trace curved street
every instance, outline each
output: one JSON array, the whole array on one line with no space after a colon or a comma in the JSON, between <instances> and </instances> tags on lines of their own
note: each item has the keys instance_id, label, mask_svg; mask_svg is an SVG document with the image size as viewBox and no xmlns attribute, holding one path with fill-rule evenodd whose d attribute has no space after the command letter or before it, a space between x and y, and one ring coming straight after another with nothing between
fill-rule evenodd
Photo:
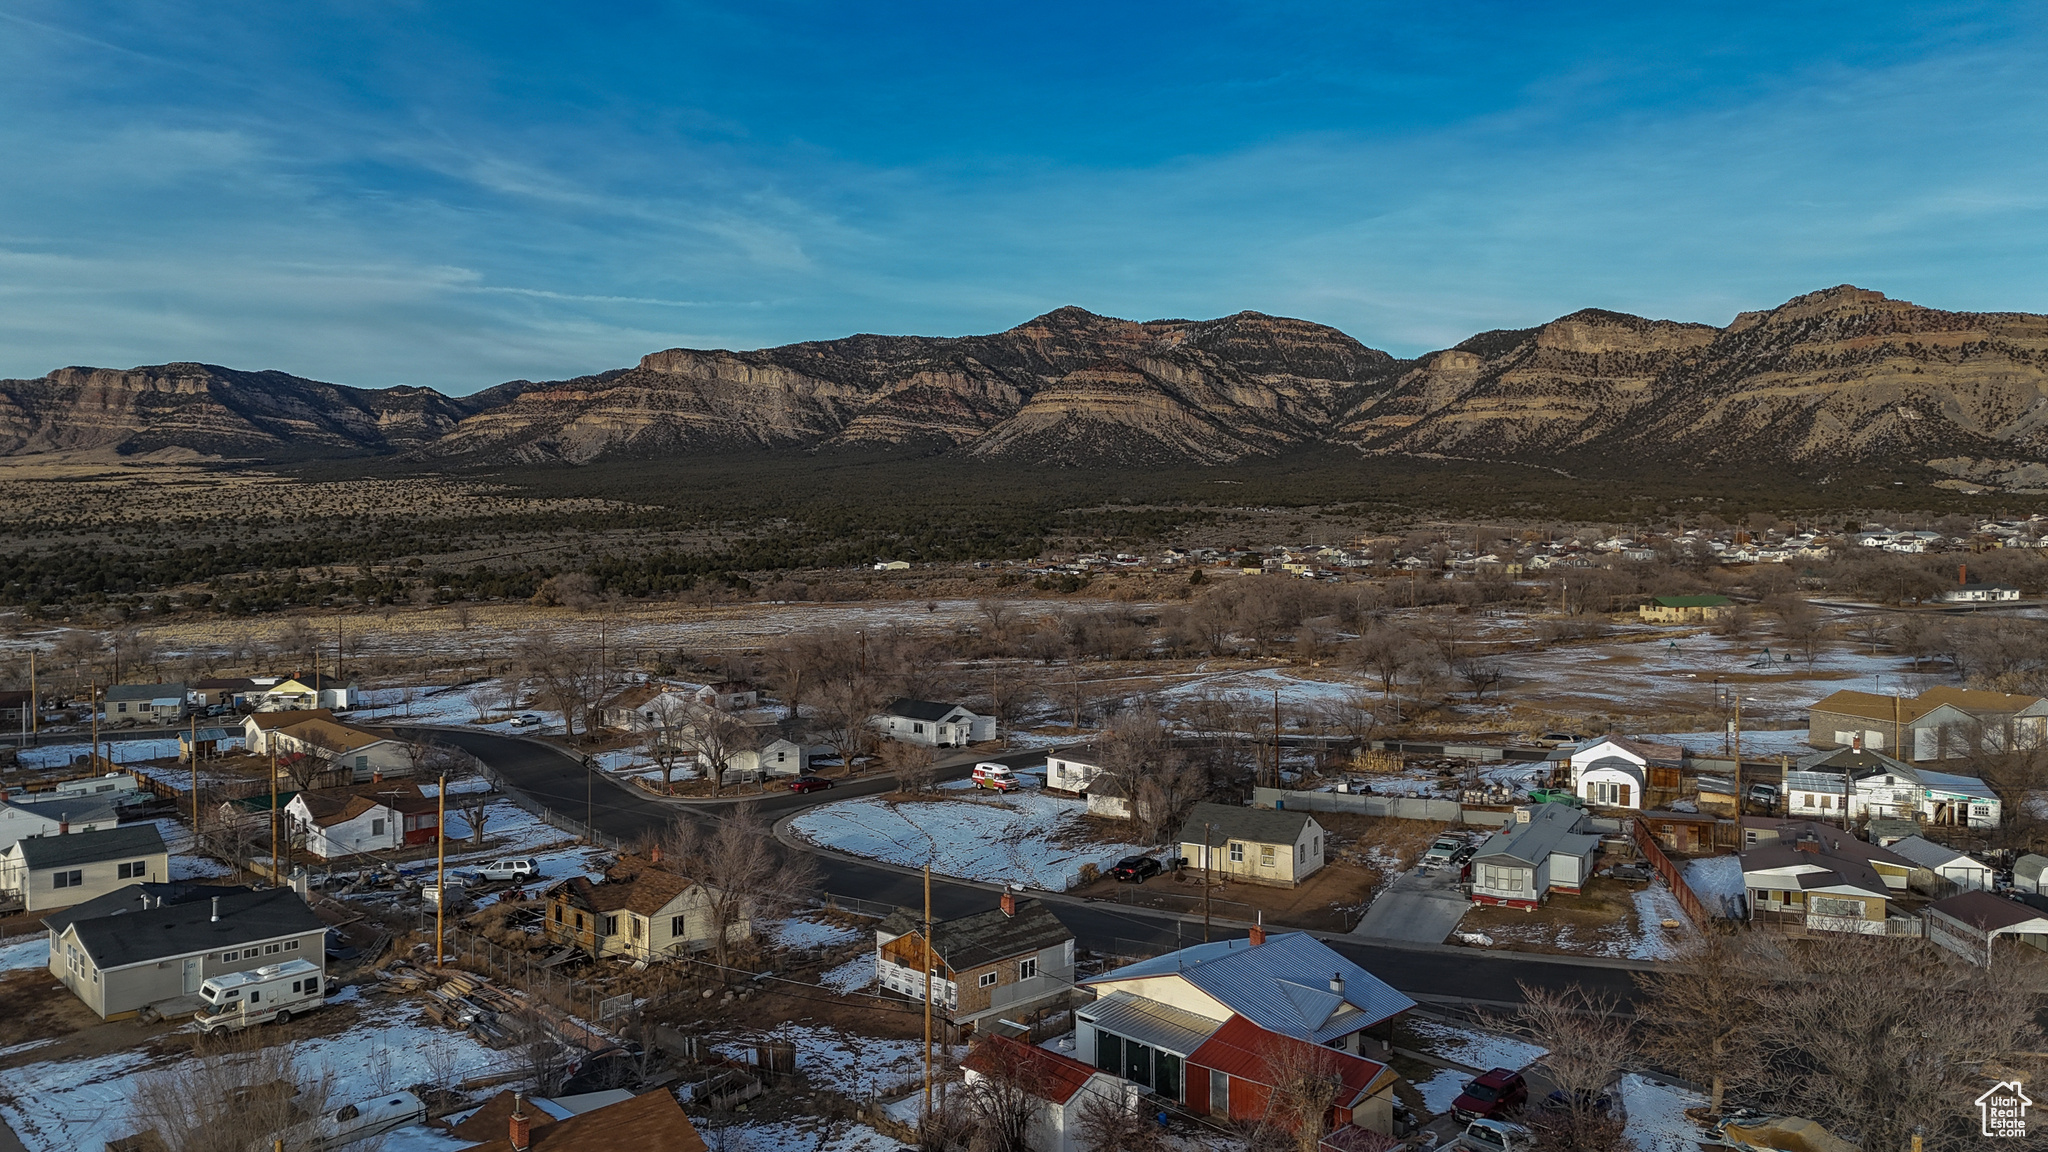
<instances>
[{"instance_id":1,"label":"curved street","mask_svg":"<svg viewBox=\"0 0 2048 1152\"><path fill-rule=\"evenodd\" d=\"M1507 1004L1520 1001L1520 983L1541 987L1584 986L1628 1004L1634 999L1636 974L1653 966L1639 962L1475 950L1449 946L1363 941L1354 936L1317 933L1331 947L1418 1001ZM559 817L590 826L624 844L664 832L680 818L712 823L729 810L730 801L667 802L585 769L574 754L542 741L481 732L422 727L398 730L426 734L478 757L509 787ZM1083 947L1101 953L1129 953L1134 944L1153 952L1200 940L1202 922L1168 912L1035 892L1053 905ZM922 880L916 871L815 851L814 856L825 894L916 908L922 903ZM757 809L771 821L816 804L891 791L894 778L880 774L816 794L769 793L756 801ZM946 919L983 910L993 905L992 886L933 876L932 915ZM1043 762L1044 749L991 756L971 753L941 761L941 779L964 777L976 761L998 760L1018 766ZM1211 934L1218 938L1243 937L1244 927L1218 924Z\"/></svg>"}]
</instances>

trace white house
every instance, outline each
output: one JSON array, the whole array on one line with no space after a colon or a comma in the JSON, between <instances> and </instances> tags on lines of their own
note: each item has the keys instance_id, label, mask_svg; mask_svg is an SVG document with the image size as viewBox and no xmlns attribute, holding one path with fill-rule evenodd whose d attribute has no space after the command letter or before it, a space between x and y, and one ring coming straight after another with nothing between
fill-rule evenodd
<instances>
[{"instance_id":1,"label":"white house","mask_svg":"<svg viewBox=\"0 0 2048 1152\"><path fill-rule=\"evenodd\" d=\"M1075 793L1085 792L1104 770L1092 746L1047 757L1046 788Z\"/></svg>"},{"instance_id":2,"label":"white house","mask_svg":"<svg viewBox=\"0 0 2048 1152\"><path fill-rule=\"evenodd\" d=\"M1203 802L1194 805L1178 836L1179 850L1191 867L1249 882L1292 887L1325 866L1325 833L1321 825L1305 812L1241 807Z\"/></svg>"},{"instance_id":3,"label":"white house","mask_svg":"<svg viewBox=\"0 0 2048 1152\"><path fill-rule=\"evenodd\" d=\"M412 769L412 753L409 744L329 720L308 719L270 733L270 742L280 755L298 754L316 757L330 762L334 767L351 769L355 781L368 781L379 775L392 776L409 774Z\"/></svg>"},{"instance_id":4,"label":"white house","mask_svg":"<svg viewBox=\"0 0 2048 1152\"><path fill-rule=\"evenodd\" d=\"M1790 815L1822 819L1913 818L1921 807L1922 771L1889 755L1851 747L1814 753L1798 758L1784 780L1787 808Z\"/></svg>"},{"instance_id":5,"label":"white house","mask_svg":"<svg viewBox=\"0 0 2048 1152\"><path fill-rule=\"evenodd\" d=\"M130 1018L146 1007L194 996L206 979L299 958L323 966L325 925L294 890L282 887L256 891L237 886L209 886L186 883L131 882L96 899L42 919L50 940L49 970L96 1013L109 1021ZM182 1011L194 1010L188 999Z\"/></svg>"},{"instance_id":6,"label":"white house","mask_svg":"<svg viewBox=\"0 0 2048 1152\"><path fill-rule=\"evenodd\" d=\"M146 823L93 832L21 839L0 856L0 888L22 899L28 912L80 904L135 882L165 882L168 878L168 851L155 825Z\"/></svg>"},{"instance_id":7,"label":"white house","mask_svg":"<svg viewBox=\"0 0 2048 1152\"><path fill-rule=\"evenodd\" d=\"M784 738L778 738L757 747L734 752L727 756L723 780L727 782L750 779L756 776L797 776L808 771L812 751L806 746ZM698 755L699 771L708 773L711 768L709 760L701 751Z\"/></svg>"},{"instance_id":8,"label":"white house","mask_svg":"<svg viewBox=\"0 0 2048 1152\"><path fill-rule=\"evenodd\" d=\"M888 738L904 743L929 747L956 747L994 739L996 735L995 717L978 715L961 705L899 698L870 720L870 726Z\"/></svg>"},{"instance_id":9,"label":"white house","mask_svg":"<svg viewBox=\"0 0 2048 1152\"><path fill-rule=\"evenodd\" d=\"M1675 745L1653 743L1615 736L1606 736L1573 750L1569 758L1572 791L1589 805L1640 810L1645 807L1652 767L1678 768L1683 760L1685 750Z\"/></svg>"},{"instance_id":10,"label":"white house","mask_svg":"<svg viewBox=\"0 0 2048 1152\"><path fill-rule=\"evenodd\" d=\"M602 706L601 721L605 727L634 732L657 732L665 728L682 727L698 708L694 694L657 682L648 682L627 687Z\"/></svg>"},{"instance_id":11,"label":"white house","mask_svg":"<svg viewBox=\"0 0 2048 1152\"><path fill-rule=\"evenodd\" d=\"M1943 593L1942 600L1951 603L1982 603L2016 601L2021 597L2019 588L1998 584L1969 583L1953 588Z\"/></svg>"},{"instance_id":12,"label":"white house","mask_svg":"<svg viewBox=\"0 0 2048 1152\"><path fill-rule=\"evenodd\" d=\"M111 829L120 825L114 804L104 798L75 798L52 800L12 799L0 804L0 852L22 839Z\"/></svg>"},{"instance_id":13,"label":"white house","mask_svg":"<svg viewBox=\"0 0 2048 1152\"><path fill-rule=\"evenodd\" d=\"M267 756L273 751L271 741L274 734L288 727L312 719L334 720L332 712L326 709L261 712L249 714L242 721L245 750L254 755Z\"/></svg>"},{"instance_id":14,"label":"white house","mask_svg":"<svg viewBox=\"0 0 2048 1152\"><path fill-rule=\"evenodd\" d=\"M1979 829L1997 828L2002 820L2002 801L1981 778L1921 769L1921 791L1920 818L1927 823L1966 826Z\"/></svg>"},{"instance_id":15,"label":"white house","mask_svg":"<svg viewBox=\"0 0 2048 1152\"><path fill-rule=\"evenodd\" d=\"M979 1041L962 1062L963 1078L970 1090L989 1079L1017 1084L1037 1100L1023 1137L1031 1152L1079 1152L1087 1146L1080 1119L1086 1109L1110 1104L1135 1114L1139 1104L1138 1086L1063 1054L993 1034Z\"/></svg>"},{"instance_id":16,"label":"white house","mask_svg":"<svg viewBox=\"0 0 2048 1152\"><path fill-rule=\"evenodd\" d=\"M704 686L695 692L694 699L700 705L728 712L740 712L757 707L760 703L760 693L755 687L740 681L726 681Z\"/></svg>"},{"instance_id":17,"label":"white house","mask_svg":"<svg viewBox=\"0 0 2048 1152\"><path fill-rule=\"evenodd\" d=\"M296 832L304 836L307 850L325 860L361 853L396 850L407 845L431 844L438 832L438 804L411 782L389 782L364 787L297 793L286 807L287 819Z\"/></svg>"},{"instance_id":18,"label":"white house","mask_svg":"<svg viewBox=\"0 0 2048 1152\"><path fill-rule=\"evenodd\" d=\"M1992 869L1965 854L1916 836L1909 836L1894 842L1888 846L1890 850L1940 878L1952 882L1963 891L1986 890L1991 887Z\"/></svg>"},{"instance_id":19,"label":"white house","mask_svg":"<svg viewBox=\"0 0 2048 1152\"><path fill-rule=\"evenodd\" d=\"M2013 869L2014 877L2013 886L2020 891L2035 894L2048 894L2048 856L2029 853L2019 857Z\"/></svg>"}]
</instances>

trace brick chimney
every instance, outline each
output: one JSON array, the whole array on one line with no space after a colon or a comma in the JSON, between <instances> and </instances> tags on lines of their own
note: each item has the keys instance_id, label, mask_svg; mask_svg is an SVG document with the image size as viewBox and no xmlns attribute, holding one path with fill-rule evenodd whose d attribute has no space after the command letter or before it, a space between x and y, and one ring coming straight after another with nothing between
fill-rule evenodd
<instances>
[{"instance_id":1,"label":"brick chimney","mask_svg":"<svg viewBox=\"0 0 2048 1152\"><path fill-rule=\"evenodd\" d=\"M650 850L650 861L654 864L660 864L662 859L662 853L660 845L655 845Z\"/></svg>"},{"instance_id":2,"label":"brick chimney","mask_svg":"<svg viewBox=\"0 0 2048 1152\"><path fill-rule=\"evenodd\" d=\"M1818 838L1802 837L1794 842L1795 850L1819 854L1820 846Z\"/></svg>"},{"instance_id":3,"label":"brick chimney","mask_svg":"<svg viewBox=\"0 0 2048 1152\"><path fill-rule=\"evenodd\" d=\"M382 783L382 775L381 771L373 771L373 776L372 783Z\"/></svg>"},{"instance_id":4,"label":"brick chimney","mask_svg":"<svg viewBox=\"0 0 2048 1152\"><path fill-rule=\"evenodd\" d=\"M1863 738L1860 734L1852 737L1851 748L1855 751L1859 752L1863 750Z\"/></svg>"},{"instance_id":5,"label":"brick chimney","mask_svg":"<svg viewBox=\"0 0 2048 1152\"><path fill-rule=\"evenodd\" d=\"M1263 913L1261 909L1257 914L1256 922L1249 934L1249 943L1253 948L1265 943L1266 935L1263 925Z\"/></svg>"},{"instance_id":6,"label":"brick chimney","mask_svg":"<svg viewBox=\"0 0 2048 1152\"><path fill-rule=\"evenodd\" d=\"M1000 897L1000 907L1006 917L1014 917L1016 910L1015 896L1013 891L1006 885Z\"/></svg>"},{"instance_id":7,"label":"brick chimney","mask_svg":"<svg viewBox=\"0 0 2048 1152\"><path fill-rule=\"evenodd\" d=\"M1967 584L1967 569L1966 565L1959 565L1958 574L1958 585Z\"/></svg>"},{"instance_id":8,"label":"brick chimney","mask_svg":"<svg viewBox=\"0 0 2048 1152\"><path fill-rule=\"evenodd\" d=\"M523 1111L523 1094L515 1092L514 1110L509 1120L509 1143L514 1152L525 1152L530 1146L530 1121Z\"/></svg>"}]
</instances>

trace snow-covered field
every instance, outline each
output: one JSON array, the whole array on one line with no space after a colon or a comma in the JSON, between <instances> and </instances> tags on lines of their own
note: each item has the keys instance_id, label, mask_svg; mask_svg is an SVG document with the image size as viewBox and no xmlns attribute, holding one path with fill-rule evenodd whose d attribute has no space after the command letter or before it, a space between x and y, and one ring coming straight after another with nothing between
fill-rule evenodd
<instances>
[{"instance_id":1,"label":"snow-covered field","mask_svg":"<svg viewBox=\"0 0 2048 1152\"><path fill-rule=\"evenodd\" d=\"M316 1038L296 1046L297 1061L309 1072L331 1071L337 1080L336 1101L365 1098L420 1082L452 1082L474 1076L517 1069L518 1054L494 1052L462 1034L421 1021L417 1005L397 1001L364 1007L360 1021L341 1035ZM130 1050L76 1061L40 1062L0 1071L0 1113L30 1152L70 1152L95 1148L144 1126L131 1117L134 1079L165 1065L145 1054ZM338 1004L356 999L351 989L335 999Z\"/></svg>"},{"instance_id":2,"label":"snow-covered field","mask_svg":"<svg viewBox=\"0 0 2048 1152\"><path fill-rule=\"evenodd\" d=\"M1796 758L1815 751L1806 743L1808 733L1805 728L1784 730L1744 730L1740 736L1744 759L1784 755ZM1682 745L1696 753L1712 756L1722 756L1727 734L1716 731L1644 734L1639 739Z\"/></svg>"},{"instance_id":3,"label":"snow-covered field","mask_svg":"<svg viewBox=\"0 0 2048 1152\"><path fill-rule=\"evenodd\" d=\"M1629 1074L1622 1079L1622 1098L1626 1114L1625 1135L1640 1152L1697 1152L1702 1134L1700 1128L1684 1115L1685 1108L1704 1106L1708 1100L1702 1095L1643 1075Z\"/></svg>"},{"instance_id":4,"label":"snow-covered field","mask_svg":"<svg viewBox=\"0 0 2048 1152\"><path fill-rule=\"evenodd\" d=\"M714 1047L717 1052L743 1061L749 1059L754 1044L771 1040L795 1044L797 1069L806 1074L812 1085L860 1100L886 1094L922 1074L921 1041L884 1039L851 1033L826 1026L788 1023L776 1027L718 1037ZM948 1067L963 1053L955 1050L947 1060ZM934 1048L935 1061L945 1050Z\"/></svg>"},{"instance_id":5,"label":"snow-covered field","mask_svg":"<svg viewBox=\"0 0 2048 1152\"><path fill-rule=\"evenodd\" d=\"M859 930L814 916L789 918L773 921L768 927L768 935L778 947L793 949L830 947L853 943L868 935Z\"/></svg>"},{"instance_id":6,"label":"snow-covered field","mask_svg":"<svg viewBox=\"0 0 2048 1152\"><path fill-rule=\"evenodd\" d=\"M996 798L894 803L875 797L817 806L790 822L789 831L806 841L846 853L908 867L922 867L929 859L935 874L989 882L1017 882L1047 890L1063 890L1075 883L1081 866L1089 862L1105 868L1121 857L1146 851L1142 846L1085 840L1084 801L1025 791Z\"/></svg>"},{"instance_id":7,"label":"snow-covered field","mask_svg":"<svg viewBox=\"0 0 2048 1152\"><path fill-rule=\"evenodd\" d=\"M903 1144L854 1121L842 1119L810 1118L786 1122L731 1125L720 1129L699 1128L708 1145L719 1152L907 1152L912 1146Z\"/></svg>"},{"instance_id":8,"label":"snow-covered field","mask_svg":"<svg viewBox=\"0 0 2048 1152\"><path fill-rule=\"evenodd\" d=\"M0 946L0 972L48 968L49 954L48 937L40 932L32 937L18 937Z\"/></svg>"},{"instance_id":9,"label":"snow-covered field","mask_svg":"<svg viewBox=\"0 0 2048 1152\"><path fill-rule=\"evenodd\" d=\"M820 981L821 986L843 994L858 992L875 987L876 980L876 958L873 953L864 953L822 974Z\"/></svg>"},{"instance_id":10,"label":"snow-covered field","mask_svg":"<svg viewBox=\"0 0 2048 1152\"><path fill-rule=\"evenodd\" d=\"M1632 959L1670 959L1676 955L1679 944L1697 935L1694 925L1679 905L1675 893L1659 878L1632 895L1636 917L1635 931L1629 937L1624 955ZM1676 928L1664 927L1669 923L1676 923Z\"/></svg>"},{"instance_id":11,"label":"snow-covered field","mask_svg":"<svg viewBox=\"0 0 2048 1152\"><path fill-rule=\"evenodd\" d=\"M1419 1052L1483 1071L1496 1067L1523 1069L1548 1052L1543 1047L1515 1037L1462 1025L1411 1016L1405 1022L1405 1027L1415 1035Z\"/></svg>"},{"instance_id":12,"label":"snow-covered field","mask_svg":"<svg viewBox=\"0 0 2048 1152\"><path fill-rule=\"evenodd\" d=\"M1707 908L1710 914L1722 911L1725 905L1732 912L1734 903L1746 898L1746 890L1739 856L1727 855L1684 861L1681 866L1684 881Z\"/></svg>"}]
</instances>

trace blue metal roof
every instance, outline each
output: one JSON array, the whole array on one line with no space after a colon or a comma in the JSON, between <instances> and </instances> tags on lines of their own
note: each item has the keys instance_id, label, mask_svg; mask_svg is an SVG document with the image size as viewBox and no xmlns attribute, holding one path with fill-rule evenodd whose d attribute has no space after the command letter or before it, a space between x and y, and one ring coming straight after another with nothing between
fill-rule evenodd
<instances>
[{"instance_id":1,"label":"blue metal roof","mask_svg":"<svg viewBox=\"0 0 2048 1152\"><path fill-rule=\"evenodd\" d=\"M1355 1032L1415 1007L1416 1003L1308 934L1286 933L1272 936L1256 948L1243 939L1197 945L1127 966L1081 982L1085 985L1109 984L1138 978L1177 975L1239 1015L1268 1030L1319 1044ZM1330 986L1333 976L1342 981L1341 993Z\"/></svg>"}]
</instances>

